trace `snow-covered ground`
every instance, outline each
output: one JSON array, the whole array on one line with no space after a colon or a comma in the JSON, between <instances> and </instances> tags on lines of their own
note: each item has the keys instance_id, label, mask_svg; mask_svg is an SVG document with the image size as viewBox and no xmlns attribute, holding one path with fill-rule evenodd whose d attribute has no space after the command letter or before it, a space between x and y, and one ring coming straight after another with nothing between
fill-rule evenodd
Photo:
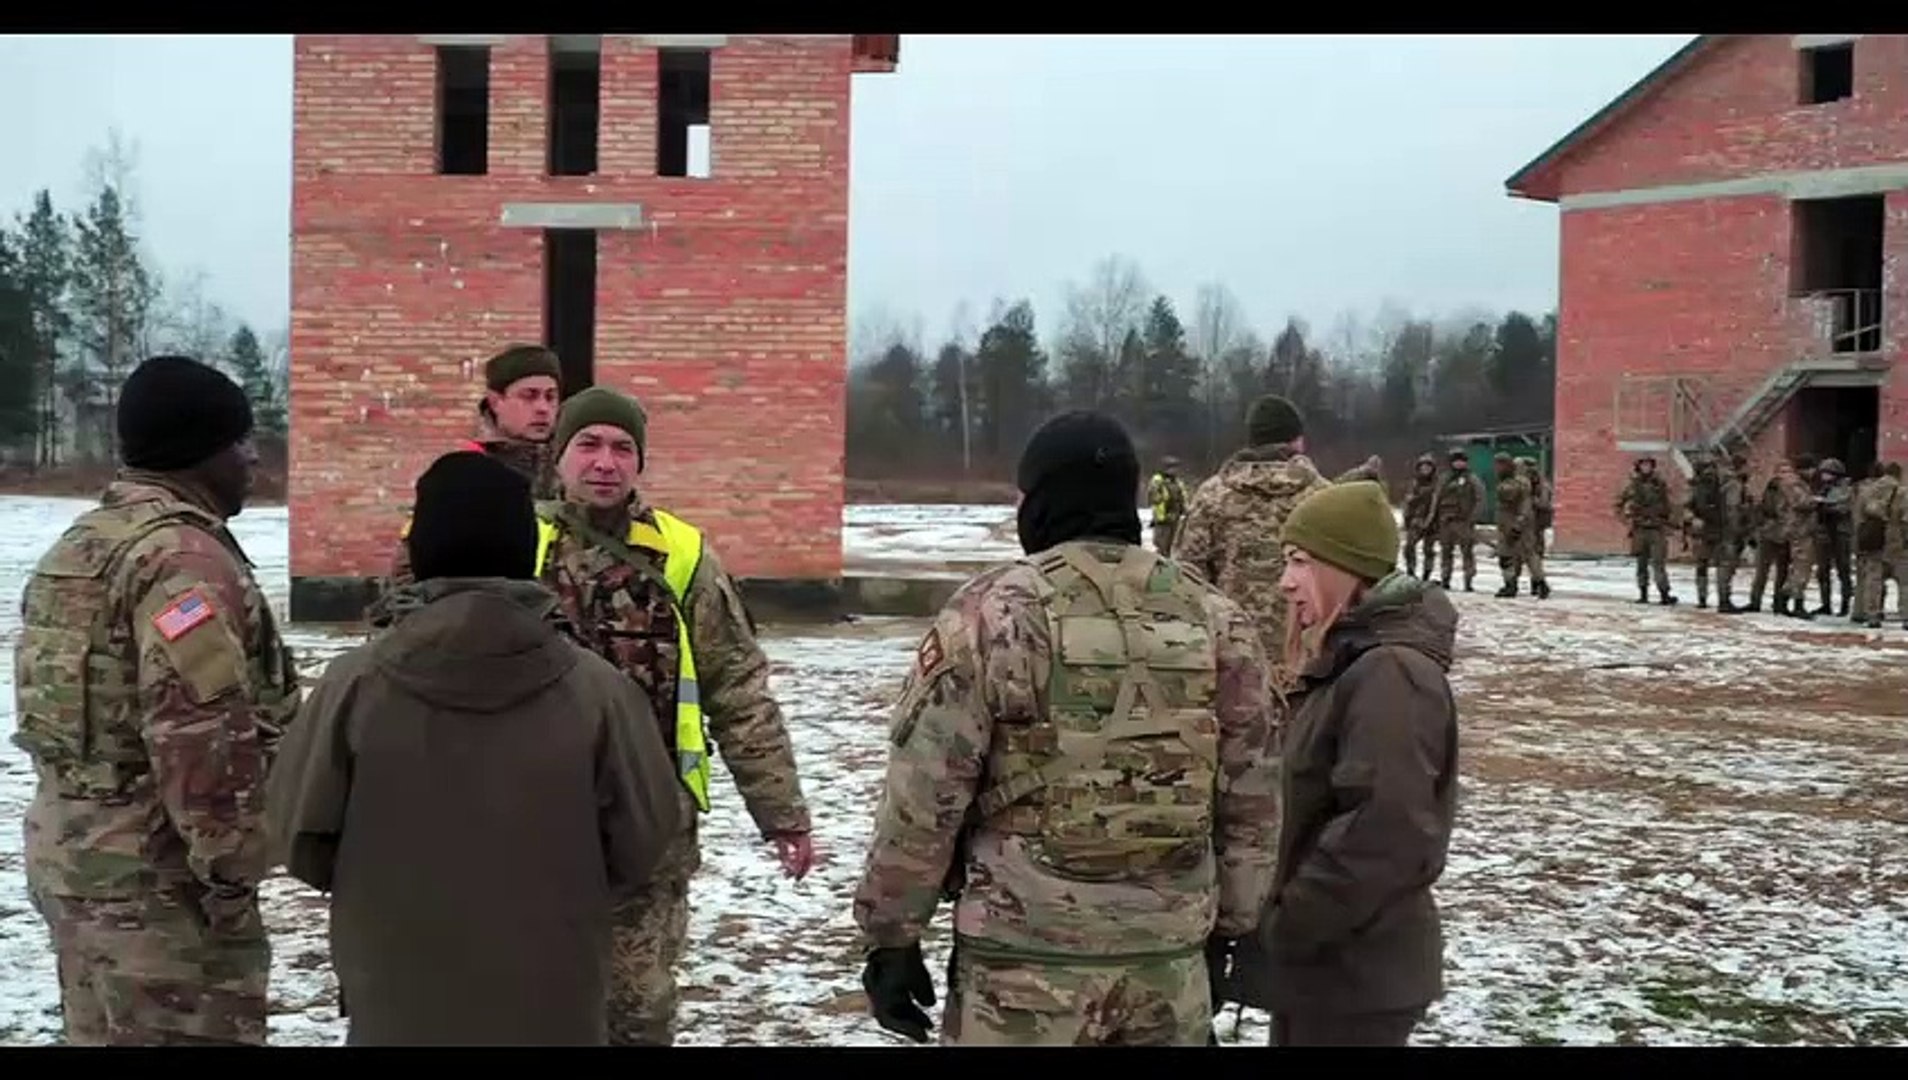
<instances>
[{"instance_id":1,"label":"snow-covered ground","mask_svg":"<svg viewBox=\"0 0 1908 1080\"><path fill-rule=\"evenodd\" d=\"M1463 615L1455 677L1464 728L1459 828L1438 894L1446 914L1448 992L1418 1033L1420 1043L1908 1043L1908 633L1855 631L1843 620L1796 621L1695 611L1688 569L1672 567L1684 605L1635 607L1632 567L1620 562L1555 562L1552 600L1495 600L1495 561L1480 544L1478 591L1455 596ZM881 779L885 714L923 625L919 620L865 620L836 628L768 628L766 642L817 818L822 862L802 884L784 881L719 768L683 978L683 1044L895 1044L865 1017L849 904ZM33 784L21 753L0 745L0 1044L58 1041L57 990L44 930L24 897L18 821ZM1001 559L1015 554L1010 508L871 506L849 509L846 540L851 566L902 572ZM323 897L281 878L266 890L275 947L273 1041L332 1045L343 1037L326 957ZM84 502L0 498L0 666L9 681L21 574ZM280 611L287 595L283 510L259 509L234 521ZM353 639L298 631L291 640L311 673ZM1223 1039L1260 1044L1266 1019L1248 1010L1235 1034L1230 1010L1219 1021ZM938 939L928 949L938 985L945 954Z\"/></svg>"}]
</instances>

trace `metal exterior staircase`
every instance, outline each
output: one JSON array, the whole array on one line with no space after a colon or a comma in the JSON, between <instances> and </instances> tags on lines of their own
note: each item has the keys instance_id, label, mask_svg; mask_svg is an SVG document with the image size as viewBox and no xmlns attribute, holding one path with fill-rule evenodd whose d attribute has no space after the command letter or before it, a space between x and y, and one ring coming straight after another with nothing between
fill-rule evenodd
<instances>
[{"instance_id":1,"label":"metal exterior staircase","mask_svg":"<svg viewBox=\"0 0 1908 1080\"><path fill-rule=\"evenodd\" d=\"M1702 376L1626 375L1633 411L1639 407L1634 399L1655 387L1667 397L1661 423L1646 430L1630 429L1627 439L1622 425L1623 387L1619 387L1619 418L1618 447L1628 452L1666 452L1686 479L1694 474L1693 455L1746 451L1760 432L1777 417L1799 391L1810 386L1880 386L1886 378L1888 362L1874 355L1832 355L1801 358L1772 372L1728 414L1718 417ZM1647 414L1655 411L1646 404L1640 410Z\"/></svg>"}]
</instances>

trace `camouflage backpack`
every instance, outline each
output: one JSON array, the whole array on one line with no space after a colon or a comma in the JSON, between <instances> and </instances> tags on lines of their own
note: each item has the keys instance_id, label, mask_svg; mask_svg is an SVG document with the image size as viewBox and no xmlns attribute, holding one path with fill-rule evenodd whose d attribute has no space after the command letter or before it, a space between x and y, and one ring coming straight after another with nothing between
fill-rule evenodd
<instances>
[{"instance_id":1,"label":"camouflage backpack","mask_svg":"<svg viewBox=\"0 0 1908 1080\"><path fill-rule=\"evenodd\" d=\"M1856 527L1856 550L1866 553L1882 551L1886 546L1887 532L1896 501L1900 496L1901 489L1898 484L1871 480L1864 489L1858 508Z\"/></svg>"},{"instance_id":2,"label":"camouflage backpack","mask_svg":"<svg viewBox=\"0 0 1908 1080\"><path fill-rule=\"evenodd\" d=\"M1218 755L1216 644L1205 613L1204 590L1176 565L1141 547L1125 547L1117 562L1099 557L1095 545L1071 542L1034 558L1052 646L1047 714L1032 724L999 726L989 772L999 780L977 800L976 810L993 827L1025 838L1029 855L1059 877L1096 882L1142 880L1158 872L1177 873L1198 868L1211 854Z\"/></svg>"}]
</instances>

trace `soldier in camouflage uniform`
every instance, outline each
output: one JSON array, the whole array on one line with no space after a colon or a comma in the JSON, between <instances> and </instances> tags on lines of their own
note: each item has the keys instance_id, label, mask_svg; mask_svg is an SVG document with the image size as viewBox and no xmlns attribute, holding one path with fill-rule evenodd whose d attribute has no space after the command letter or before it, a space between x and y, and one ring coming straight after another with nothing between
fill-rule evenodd
<instances>
[{"instance_id":1,"label":"soldier in camouflage uniform","mask_svg":"<svg viewBox=\"0 0 1908 1080\"><path fill-rule=\"evenodd\" d=\"M1494 457L1494 467L1498 478L1496 519L1499 542L1499 563L1504 583L1495 596L1509 599L1518 595L1520 577L1527 567L1530 573L1532 595L1544 600L1550 595L1541 554L1537 551L1536 536L1537 531L1534 498L1528 473L1520 468L1511 454L1500 452Z\"/></svg>"},{"instance_id":2,"label":"soldier in camouflage uniform","mask_svg":"<svg viewBox=\"0 0 1908 1080\"><path fill-rule=\"evenodd\" d=\"M1775 612L1810 621L1816 616L1808 609L1806 597L1817 544L1816 533L1822 499L1806 477L1814 473L1814 462L1806 457L1793 464L1785 463L1777 468L1782 500L1782 542L1787 544L1789 552L1789 575L1785 592Z\"/></svg>"},{"instance_id":3,"label":"soldier in camouflage uniform","mask_svg":"<svg viewBox=\"0 0 1908 1080\"><path fill-rule=\"evenodd\" d=\"M1451 586L1454 555L1462 554L1463 591L1473 592L1476 573L1475 548L1477 518L1486 498L1482 482L1470 471L1468 455L1462 450L1452 450L1448 456L1448 473L1434 494L1431 513L1437 529L1437 540L1441 549L1440 586L1448 590Z\"/></svg>"},{"instance_id":4,"label":"soldier in camouflage uniform","mask_svg":"<svg viewBox=\"0 0 1908 1080\"><path fill-rule=\"evenodd\" d=\"M613 1045L672 1044L679 994L674 974L688 931L690 881L700 864L698 811L708 810L709 757L703 715L760 834L775 844L786 874L803 877L814 862L810 817L781 709L768 690L770 668L736 586L699 530L644 500L634 483L646 463L646 416L636 400L600 385L577 393L564 404L554 434L564 501L537 504L543 536L538 578L560 597L560 610L576 640L626 672L649 693L681 772L686 828L643 895L617 911L608 1036Z\"/></svg>"},{"instance_id":5,"label":"soldier in camouflage uniform","mask_svg":"<svg viewBox=\"0 0 1908 1080\"><path fill-rule=\"evenodd\" d=\"M1815 546L1821 603L1814 613L1818 615L1831 615L1831 571L1841 587L1839 614L1845 617L1850 613L1853 593L1852 570L1853 490L1843 462L1834 458L1824 458L1820 464L1817 475L1816 491L1821 497L1815 529Z\"/></svg>"},{"instance_id":6,"label":"soldier in camouflage uniform","mask_svg":"<svg viewBox=\"0 0 1908 1080\"><path fill-rule=\"evenodd\" d=\"M1515 458L1515 466L1519 474L1527 480L1530 486L1534 520L1533 539L1537 554L1541 557L1547 553L1547 533L1554 524L1554 509L1549 485L1539 471L1535 462L1528 458Z\"/></svg>"},{"instance_id":7,"label":"soldier in camouflage uniform","mask_svg":"<svg viewBox=\"0 0 1908 1080\"><path fill-rule=\"evenodd\" d=\"M1208 1042L1212 989L1235 940L1252 932L1271 885L1278 823L1275 699L1257 628L1243 610L1187 568L1143 549L1132 500L1140 474L1130 441L1116 422L1090 412L1050 420L1030 441L1019 467L1021 560L976 577L950 601L921 642L893 717L886 782L853 910L869 951L863 983L878 1024L919 1042L927 1041L934 993L919 942L942 897L954 899L954 936L941 1039L959 1045L1196 1045Z\"/></svg>"},{"instance_id":8,"label":"soldier in camouflage uniform","mask_svg":"<svg viewBox=\"0 0 1908 1080\"><path fill-rule=\"evenodd\" d=\"M1685 521L1692 541L1698 608L1707 609L1711 568L1716 572L1719 614L1732 614L1741 611L1733 604L1731 594L1736 565L1737 540L1734 534L1741 514L1741 487L1733 470L1725 473L1714 458L1704 458L1697 463L1695 475L1685 502Z\"/></svg>"},{"instance_id":9,"label":"soldier in camouflage uniform","mask_svg":"<svg viewBox=\"0 0 1908 1080\"><path fill-rule=\"evenodd\" d=\"M1431 517L1431 511L1437 488L1437 464L1433 455L1423 454L1416 460L1411 488L1406 496L1403 514L1405 530L1405 558L1407 574L1418 576L1418 554L1422 552L1425 576L1433 573L1436 535Z\"/></svg>"},{"instance_id":10,"label":"soldier in camouflage uniform","mask_svg":"<svg viewBox=\"0 0 1908 1080\"><path fill-rule=\"evenodd\" d=\"M479 424L477 433L458 448L482 451L513 468L530 480L535 499L555 499L559 492L550 438L560 402L562 370L557 354L540 345L512 345L492 357L485 366L486 391L478 403ZM379 596L367 613L367 620L375 627L389 626L396 616L390 605L398 601L395 594L414 581L401 528Z\"/></svg>"},{"instance_id":11,"label":"soldier in camouflage uniform","mask_svg":"<svg viewBox=\"0 0 1908 1080\"><path fill-rule=\"evenodd\" d=\"M1902 467L1897 461L1880 467L1880 475L1869 482L1857 503L1856 543L1861 553L1859 614L1867 628L1880 629L1885 613L1886 583L1891 579L1896 583L1898 606L1908 629L1908 565L1908 492L1904 492L1901 480Z\"/></svg>"},{"instance_id":12,"label":"soldier in camouflage uniform","mask_svg":"<svg viewBox=\"0 0 1908 1080\"><path fill-rule=\"evenodd\" d=\"M1189 494L1185 483L1179 475L1179 462L1176 457L1168 456L1162 460L1160 470L1149 481L1149 500L1152 511L1152 531L1155 550L1164 556L1171 556L1174 537L1186 510Z\"/></svg>"},{"instance_id":13,"label":"soldier in camouflage uniform","mask_svg":"<svg viewBox=\"0 0 1908 1080\"><path fill-rule=\"evenodd\" d=\"M1786 613L1786 597L1790 571L1790 551L1786 536L1786 498L1781 480L1782 465L1767 481L1753 514L1756 559L1750 602L1744 611L1750 613L1760 613L1765 589L1771 585L1770 577L1773 570L1773 596L1771 610L1778 615Z\"/></svg>"},{"instance_id":14,"label":"soldier in camouflage uniform","mask_svg":"<svg viewBox=\"0 0 1908 1080\"><path fill-rule=\"evenodd\" d=\"M16 744L32 759L39 785L24 822L28 894L52 932L66 1040L74 1044L265 1044L270 948L256 892L271 868L264 785L277 745L298 705L297 673L248 560L224 522L244 508L257 458L250 444L253 414L243 392L223 374L187 358L162 355L140 364L120 390L117 421L124 471L42 556L25 586L15 653Z\"/></svg>"},{"instance_id":15,"label":"soldier in camouflage uniform","mask_svg":"<svg viewBox=\"0 0 1908 1080\"><path fill-rule=\"evenodd\" d=\"M1679 599L1672 594L1667 572L1668 533L1676 524L1676 513L1667 485L1657 473L1654 458L1645 456L1633 465L1633 475L1617 497L1614 512L1628 526L1631 552L1637 559L1638 603L1649 604L1649 589L1653 578L1662 606L1675 605Z\"/></svg>"},{"instance_id":16,"label":"soldier in camouflage uniform","mask_svg":"<svg viewBox=\"0 0 1908 1080\"><path fill-rule=\"evenodd\" d=\"M1274 667L1276 684L1283 689L1291 681L1280 660L1285 637L1285 601L1277 586L1284 567L1278 532L1285 516L1301 497L1329 484L1304 453L1304 424L1298 409L1284 398L1269 394L1257 400L1248 413L1248 446L1234 454L1194 492L1173 557L1241 604L1258 625L1263 646Z\"/></svg>"}]
</instances>

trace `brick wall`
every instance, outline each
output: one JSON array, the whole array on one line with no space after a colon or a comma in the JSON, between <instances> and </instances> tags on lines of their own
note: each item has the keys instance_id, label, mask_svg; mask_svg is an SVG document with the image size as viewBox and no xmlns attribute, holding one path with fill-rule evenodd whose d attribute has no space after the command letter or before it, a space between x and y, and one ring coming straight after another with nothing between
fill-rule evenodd
<instances>
[{"instance_id":1,"label":"brick wall","mask_svg":"<svg viewBox=\"0 0 1908 1080\"><path fill-rule=\"evenodd\" d=\"M1623 374L1703 375L1717 411L1730 411L1774 370L1809 351L1812 340L1803 306L1789 299L1792 224L1787 200L1776 194L1573 209L1562 213L1557 415L1557 548L1610 553L1623 550L1624 532L1609 510L1635 458L1616 449L1614 404ZM1856 47L1856 97L1839 103L1796 106L1796 59L1787 34L1751 37L1713 50L1604 132L1589 139L1556 165L1564 194L1611 191L1746 177L1766 173L1908 161L1908 38L1864 38ZM1908 309L1900 275L1908 263L1908 191L1889 195L1884 288L1884 354L1899 358L1908 340ZM1883 395L1880 429L1882 457L1908 459L1908 375L1898 358ZM1788 424L1780 415L1757 438L1753 465L1759 482L1776 458L1791 451ZM1667 459L1660 462L1680 497L1681 483Z\"/></svg>"},{"instance_id":2,"label":"brick wall","mask_svg":"<svg viewBox=\"0 0 1908 1080\"><path fill-rule=\"evenodd\" d=\"M418 471L473 428L484 360L506 342L542 340L542 230L498 226L506 201L639 202L644 228L599 232L595 380L636 393L652 415L646 495L703 526L733 572L748 577L827 578L839 575L843 458L850 38L731 38L712 55L712 177L701 179L655 177L656 52L633 38L604 38L598 176L544 176L547 56L543 37L514 37L492 49L488 175L435 176L435 48L410 37L298 36L295 40L290 466L291 574L295 578L372 575L383 571Z\"/></svg>"}]
</instances>

